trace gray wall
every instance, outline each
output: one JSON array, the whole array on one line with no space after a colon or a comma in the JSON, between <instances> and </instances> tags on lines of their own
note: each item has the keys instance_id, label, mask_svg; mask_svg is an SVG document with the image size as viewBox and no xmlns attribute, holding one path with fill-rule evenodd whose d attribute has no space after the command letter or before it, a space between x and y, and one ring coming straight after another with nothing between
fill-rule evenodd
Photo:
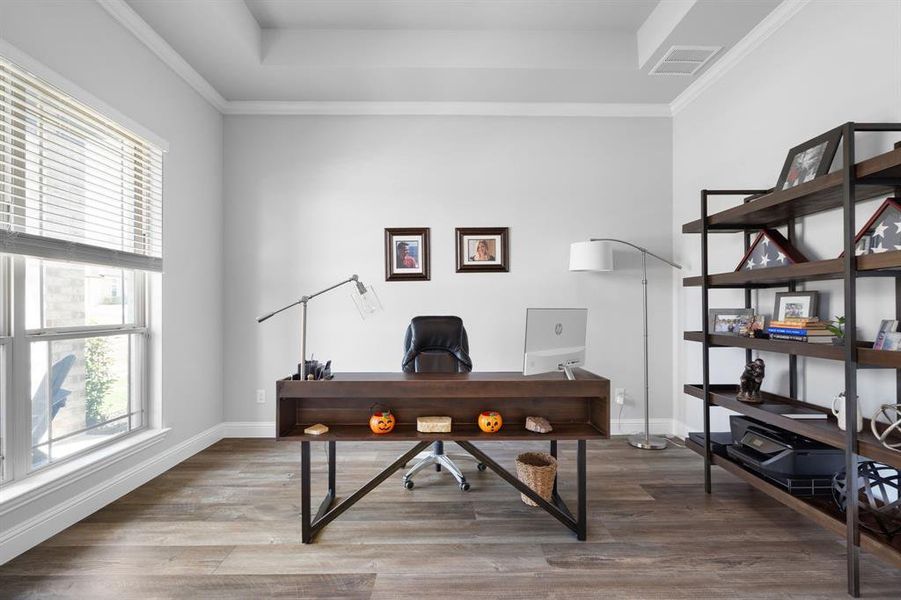
<instances>
[{"instance_id":1,"label":"gray wall","mask_svg":"<svg viewBox=\"0 0 901 600\"><path fill-rule=\"evenodd\" d=\"M460 314L468 328L476 370L521 370L525 307L586 306L590 309L588 367L627 389L633 403L641 394L640 262L635 254L617 253L619 271L603 274L571 273L567 271L569 243L593 236L623 237L667 255L672 246L670 119L602 118L335 117L225 117L226 328L225 421L274 421L274 381L293 371L299 355L298 308L258 326L254 317L354 273L375 284L386 311L376 318L361 322L346 288L311 302L308 345L317 358L332 359L336 371L398 371L405 327L415 314ZM672 397L672 280L668 268L651 265L653 415L670 428ZM384 282L383 228L428 225L432 238L432 280L428 282ZM511 273L456 274L454 263L454 227L510 226ZM633 404L625 408L624 418L639 418L644 412ZM255 389L266 389L267 404L255 403Z\"/></svg>"},{"instance_id":2,"label":"gray wall","mask_svg":"<svg viewBox=\"0 0 901 600\"><path fill-rule=\"evenodd\" d=\"M130 33L94 2L5 1L0 6L0 37L170 143L170 150L164 159L164 188L165 272L162 278L162 323L157 322L155 333L162 331L162 349L158 348L154 375L162 375L161 394L163 425L173 429L161 444L56 491L20 509L3 515L0 533L103 482L111 481L146 459L175 446L222 421L222 154L222 117Z\"/></svg>"},{"instance_id":3,"label":"gray wall","mask_svg":"<svg viewBox=\"0 0 901 600\"><path fill-rule=\"evenodd\" d=\"M682 223L699 218L699 189L707 188L771 187L775 184L788 149L846 121L901 121L901 2L871 1L867 2L812 2L674 118L674 211L675 253L692 276L700 272L700 236L680 234ZM836 258L842 250L842 222L839 210L803 219L798 228L801 249L810 260ZM858 286L858 334L872 340L881 320L894 314L892 282L876 279L861 279ZM802 398L825 406L845 387L841 367L832 361L799 358ZM860 370L859 393L866 417L881 403L895 400L895 372ZM710 272L732 271L742 256L740 235L712 238ZM713 383L736 383L744 365L742 350L720 349L711 352ZM698 330L701 326L699 289L677 289L676 328ZM680 342L676 385L702 381L700 343ZM843 314L842 282L810 282L805 289L821 291L821 318ZM787 395L787 359L784 355L762 353L768 367L764 389ZM685 429L696 430L703 424L700 400L679 394L674 413ZM864 157L888 150L899 136L887 139L870 133L857 135L857 152ZM743 306L742 292L718 290L711 294L711 307ZM756 298L763 314L772 314L774 302L773 292L759 292ZM860 227L882 200L858 205L857 222ZM715 425L727 429L726 410L717 408ZM710 210L722 210L737 198L714 200Z\"/></svg>"}]
</instances>

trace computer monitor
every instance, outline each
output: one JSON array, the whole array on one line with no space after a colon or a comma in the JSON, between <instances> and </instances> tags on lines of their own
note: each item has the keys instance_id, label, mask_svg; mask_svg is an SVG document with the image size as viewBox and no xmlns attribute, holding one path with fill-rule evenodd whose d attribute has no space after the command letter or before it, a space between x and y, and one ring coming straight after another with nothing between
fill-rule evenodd
<instances>
[{"instance_id":1,"label":"computer monitor","mask_svg":"<svg viewBox=\"0 0 901 600\"><path fill-rule=\"evenodd\" d=\"M584 364L586 343L587 309L581 308L560 309L538 308L527 308L523 374L531 375L563 370L568 379L574 379L572 368Z\"/></svg>"}]
</instances>

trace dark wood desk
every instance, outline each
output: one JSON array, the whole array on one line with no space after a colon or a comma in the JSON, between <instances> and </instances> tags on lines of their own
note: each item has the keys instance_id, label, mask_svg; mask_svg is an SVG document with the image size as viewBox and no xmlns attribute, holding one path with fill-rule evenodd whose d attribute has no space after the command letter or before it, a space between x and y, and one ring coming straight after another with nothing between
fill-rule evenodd
<instances>
[{"instance_id":1,"label":"dark wood desk","mask_svg":"<svg viewBox=\"0 0 901 600\"><path fill-rule=\"evenodd\" d=\"M329 381L305 381L281 380L277 382L277 418L278 440L301 440L301 471L302 543L311 543L318 532L435 441L453 441L576 533L579 540L586 540L586 440L609 438L609 380L577 368L575 381L567 381L561 372L527 377L515 372L477 372L464 374L344 373ZM544 500L472 443L510 440L549 441L551 455L557 456L557 440L577 440L578 518L573 515L558 494L555 485L551 503ZM402 441L416 442L413 447L366 484L334 507L336 475L336 441ZM328 491L315 516L311 518L310 483L310 445L312 441L328 443ZM375 435L368 428L370 408L375 402L388 406L398 421L391 434ZM451 416L454 430L449 433L428 434L416 432L416 417L437 415ZM503 415L504 425L498 433L486 434L477 427L477 417L483 410L497 410ZM525 430L524 425L527 416L545 416L555 429L550 434L539 434ZM315 423L325 423L330 431L320 436L305 435L303 429Z\"/></svg>"}]
</instances>

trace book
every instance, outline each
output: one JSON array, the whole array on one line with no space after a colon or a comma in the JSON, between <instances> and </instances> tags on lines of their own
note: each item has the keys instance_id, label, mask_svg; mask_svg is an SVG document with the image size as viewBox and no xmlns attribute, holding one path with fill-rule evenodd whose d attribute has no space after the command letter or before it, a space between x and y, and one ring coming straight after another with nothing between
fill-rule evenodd
<instances>
[{"instance_id":1,"label":"book","mask_svg":"<svg viewBox=\"0 0 901 600\"><path fill-rule=\"evenodd\" d=\"M765 403L757 407L762 410L796 420L826 420L828 415L824 412L815 409L802 407L788 404L774 403Z\"/></svg>"},{"instance_id":2,"label":"book","mask_svg":"<svg viewBox=\"0 0 901 600\"><path fill-rule=\"evenodd\" d=\"M827 329L826 323L817 321L815 322L804 323L787 321L772 321L770 324L771 327L787 328L794 329Z\"/></svg>"},{"instance_id":3,"label":"book","mask_svg":"<svg viewBox=\"0 0 901 600\"><path fill-rule=\"evenodd\" d=\"M768 332L772 334L776 334L792 336L807 336L807 330L803 329L794 329L775 327L768 328Z\"/></svg>"},{"instance_id":4,"label":"book","mask_svg":"<svg viewBox=\"0 0 901 600\"><path fill-rule=\"evenodd\" d=\"M808 341L806 336L793 336L778 334L770 333L770 340L783 341L804 342Z\"/></svg>"}]
</instances>

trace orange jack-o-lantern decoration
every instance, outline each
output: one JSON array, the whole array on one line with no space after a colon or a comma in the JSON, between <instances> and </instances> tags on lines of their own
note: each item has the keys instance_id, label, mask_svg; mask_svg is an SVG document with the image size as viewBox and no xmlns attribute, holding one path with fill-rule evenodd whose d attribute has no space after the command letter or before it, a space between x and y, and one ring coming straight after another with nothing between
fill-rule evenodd
<instances>
[{"instance_id":1,"label":"orange jack-o-lantern decoration","mask_svg":"<svg viewBox=\"0 0 901 600\"><path fill-rule=\"evenodd\" d=\"M479 416L478 423L481 430L487 433L493 433L498 431L501 429L503 422L500 413L493 411L484 411Z\"/></svg>"},{"instance_id":2,"label":"orange jack-o-lantern decoration","mask_svg":"<svg viewBox=\"0 0 901 600\"><path fill-rule=\"evenodd\" d=\"M396 421L395 417L391 412L386 410L387 411L374 412L370 418L369 424L372 432L376 434L385 434L391 432L394 428Z\"/></svg>"}]
</instances>

